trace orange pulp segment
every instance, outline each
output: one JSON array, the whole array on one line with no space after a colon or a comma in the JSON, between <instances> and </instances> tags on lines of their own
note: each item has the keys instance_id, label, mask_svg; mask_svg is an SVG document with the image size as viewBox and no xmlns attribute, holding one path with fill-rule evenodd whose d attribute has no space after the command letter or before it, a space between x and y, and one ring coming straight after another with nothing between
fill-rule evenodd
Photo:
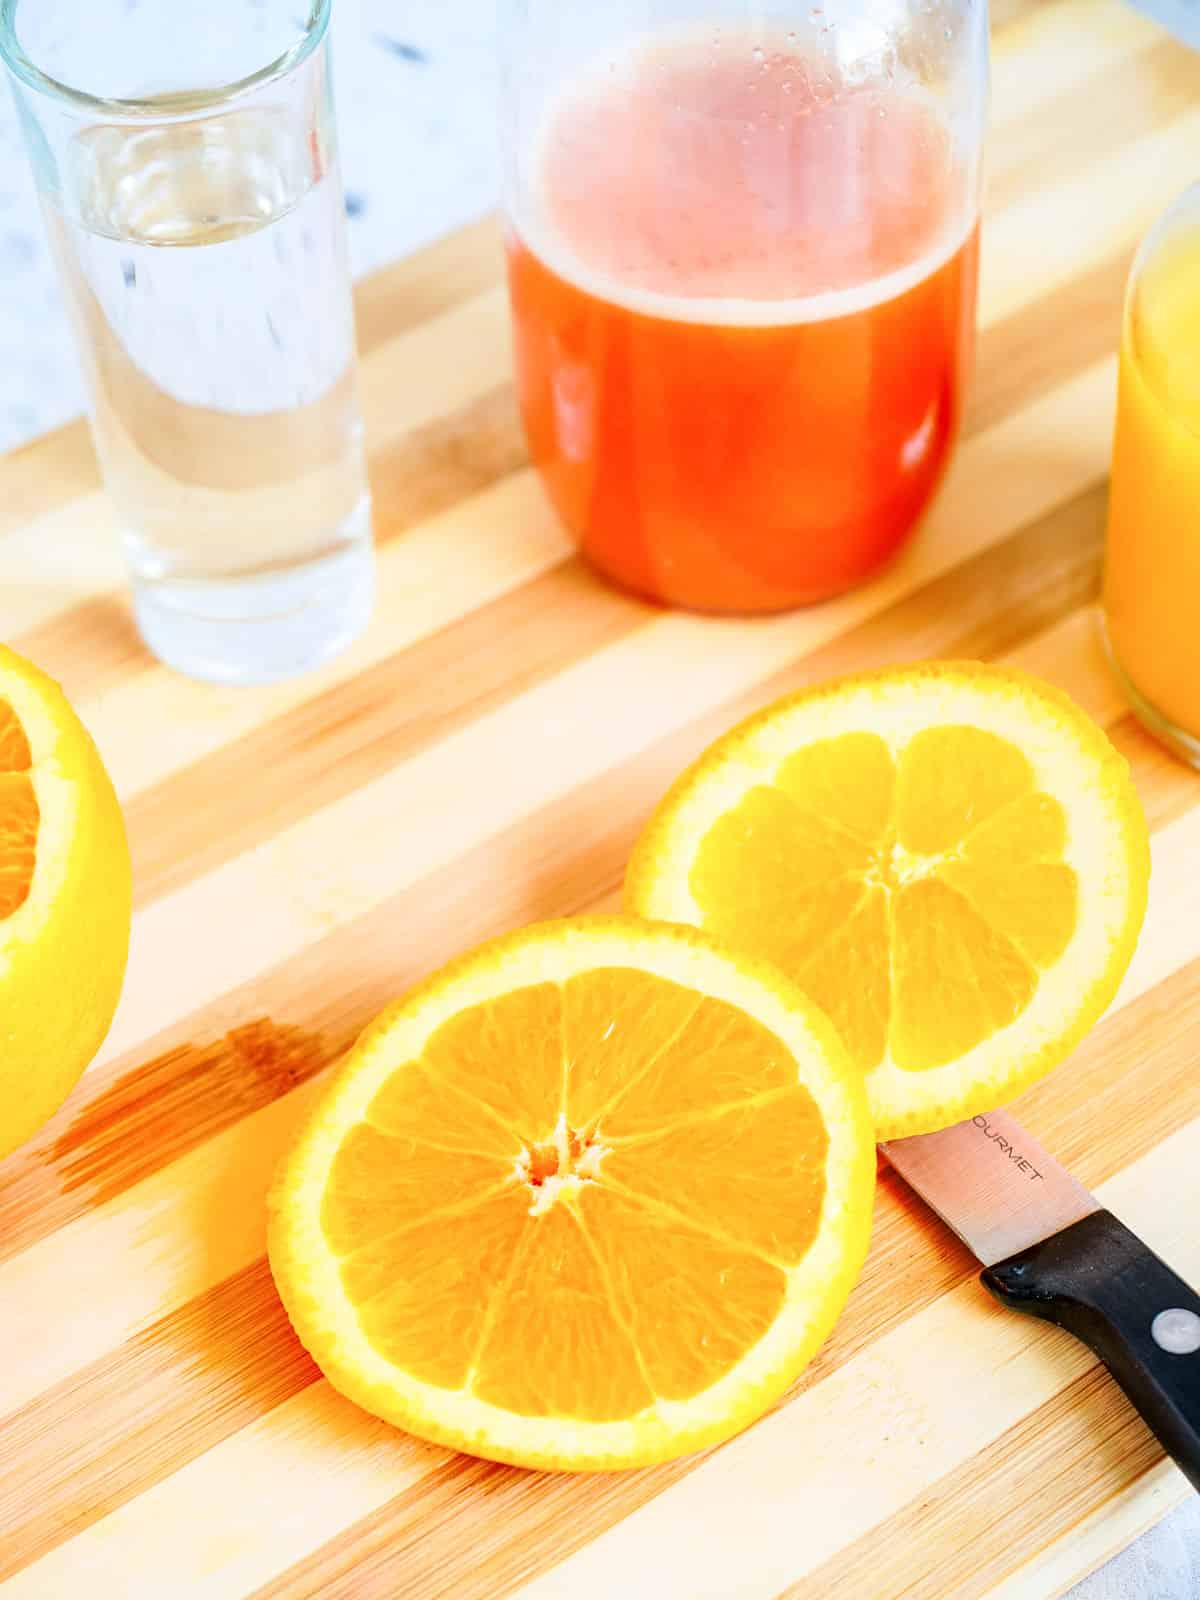
<instances>
[{"instance_id":1,"label":"orange pulp segment","mask_svg":"<svg viewBox=\"0 0 1200 1600\"><path fill-rule=\"evenodd\" d=\"M15 711L7 701L0 699L0 919L8 917L23 905L29 894L35 868L39 810L30 774L32 756L27 736Z\"/></svg>"}]
</instances>

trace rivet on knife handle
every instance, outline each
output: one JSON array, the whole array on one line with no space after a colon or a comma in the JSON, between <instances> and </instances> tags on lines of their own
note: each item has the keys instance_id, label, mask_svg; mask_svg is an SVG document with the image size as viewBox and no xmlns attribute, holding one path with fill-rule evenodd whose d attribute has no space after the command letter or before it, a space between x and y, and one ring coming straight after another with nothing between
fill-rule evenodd
<instances>
[{"instance_id":1,"label":"rivet on knife handle","mask_svg":"<svg viewBox=\"0 0 1200 1600\"><path fill-rule=\"evenodd\" d=\"M981 1281L1002 1304L1059 1325L1086 1343L1101 1359L1194 1487L1200 1490L1200 1296L1111 1213L1101 1209L984 1271Z\"/></svg>"}]
</instances>

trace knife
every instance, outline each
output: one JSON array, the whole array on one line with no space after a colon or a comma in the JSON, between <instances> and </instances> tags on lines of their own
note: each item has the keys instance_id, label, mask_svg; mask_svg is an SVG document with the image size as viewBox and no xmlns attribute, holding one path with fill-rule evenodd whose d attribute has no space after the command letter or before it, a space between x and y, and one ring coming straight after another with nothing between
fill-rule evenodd
<instances>
[{"instance_id":1,"label":"knife","mask_svg":"<svg viewBox=\"0 0 1200 1600\"><path fill-rule=\"evenodd\" d=\"M1056 1324L1087 1344L1105 1365L1193 1486L1200 1491L1200 1296L1046 1152L1011 1117L997 1111L934 1133L884 1143L881 1148L889 1163L962 1240L984 1266L981 1282L1002 1305Z\"/></svg>"}]
</instances>

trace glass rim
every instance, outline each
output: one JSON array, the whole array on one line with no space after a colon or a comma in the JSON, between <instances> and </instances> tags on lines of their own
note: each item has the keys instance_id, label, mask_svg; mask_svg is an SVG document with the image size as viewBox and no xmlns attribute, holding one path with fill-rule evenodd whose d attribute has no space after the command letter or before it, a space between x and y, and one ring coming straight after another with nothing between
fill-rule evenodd
<instances>
[{"instance_id":1,"label":"glass rim","mask_svg":"<svg viewBox=\"0 0 1200 1600\"><path fill-rule=\"evenodd\" d=\"M0 58L18 81L41 94L81 110L106 114L123 120L166 118L209 111L290 75L317 49L328 31L332 0L311 0L303 33L283 52L249 74L216 87L170 91L141 98L110 97L94 94L65 82L42 70L26 53L16 34L16 14L23 0L0 0Z\"/></svg>"}]
</instances>

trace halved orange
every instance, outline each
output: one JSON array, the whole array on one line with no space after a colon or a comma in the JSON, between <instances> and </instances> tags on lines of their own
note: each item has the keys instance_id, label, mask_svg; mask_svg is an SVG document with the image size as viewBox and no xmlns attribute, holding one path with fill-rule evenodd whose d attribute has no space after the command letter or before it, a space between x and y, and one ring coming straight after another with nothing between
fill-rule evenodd
<instances>
[{"instance_id":1,"label":"halved orange","mask_svg":"<svg viewBox=\"0 0 1200 1600\"><path fill-rule=\"evenodd\" d=\"M365 1033L279 1172L270 1201L270 1264L298 1334L333 1384L367 1409L421 1436L494 1459L553 1468L616 1468L653 1462L720 1440L752 1420L790 1384L826 1336L865 1257L875 1162L865 1098L826 1019L771 968L725 953L701 934L621 918L540 925L485 946L448 968L384 1014Z\"/></svg>"},{"instance_id":2,"label":"halved orange","mask_svg":"<svg viewBox=\"0 0 1200 1600\"><path fill-rule=\"evenodd\" d=\"M1110 1003L1132 954L1146 905L1149 859L1146 824L1124 760L1099 728L1064 694L1027 674L968 662L933 663L846 678L780 701L719 740L667 795L637 844L626 881L626 907L639 915L695 925L779 967L831 1017L866 1085L880 1139L933 1130L1006 1102L1065 1057Z\"/></svg>"},{"instance_id":3,"label":"halved orange","mask_svg":"<svg viewBox=\"0 0 1200 1600\"><path fill-rule=\"evenodd\" d=\"M119 804L95 746L56 683L16 653L0 645L0 1158L9 1153L45 1122L69 1092L105 1037L121 990L130 933L131 878L129 853Z\"/></svg>"}]
</instances>

